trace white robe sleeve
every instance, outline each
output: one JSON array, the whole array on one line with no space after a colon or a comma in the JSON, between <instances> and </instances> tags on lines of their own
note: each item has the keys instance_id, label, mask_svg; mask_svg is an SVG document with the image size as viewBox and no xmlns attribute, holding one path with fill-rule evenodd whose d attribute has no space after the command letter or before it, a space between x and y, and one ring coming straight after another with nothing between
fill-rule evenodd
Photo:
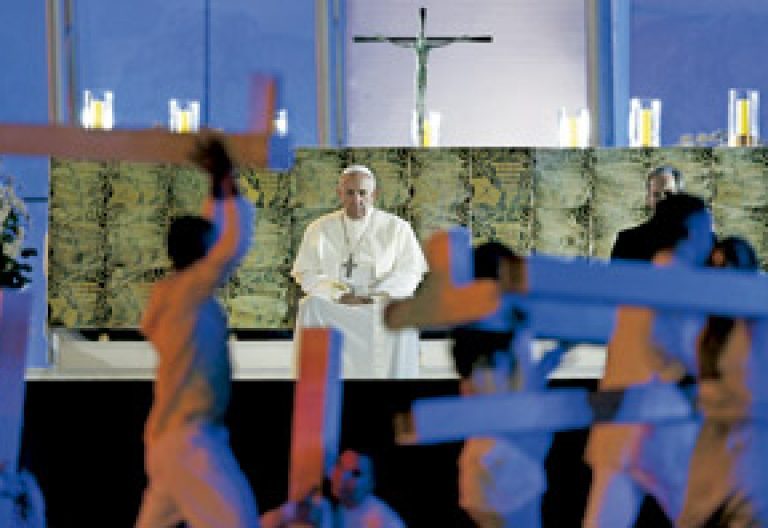
<instances>
[{"instance_id":1,"label":"white robe sleeve","mask_svg":"<svg viewBox=\"0 0 768 528\"><path fill-rule=\"evenodd\" d=\"M385 294L392 298L403 298L411 296L421 281L428 268L420 245L410 225L406 222L401 222L395 235L394 243L396 255L393 268L374 282L371 289L374 294Z\"/></svg>"},{"instance_id":2,"label":"white robe sleeve","mask_svg":"<svg viewBox=\"0 0 768 528\"><path fill-rule=\"evenodd\" d=\"M324 247L327 243L324 234L318 225L310 225L304 233L291 274L306 295L311 295L336 300L347 290L344 284L327 274L322 262L325 253Z\"/></svg>"}]
</instances>

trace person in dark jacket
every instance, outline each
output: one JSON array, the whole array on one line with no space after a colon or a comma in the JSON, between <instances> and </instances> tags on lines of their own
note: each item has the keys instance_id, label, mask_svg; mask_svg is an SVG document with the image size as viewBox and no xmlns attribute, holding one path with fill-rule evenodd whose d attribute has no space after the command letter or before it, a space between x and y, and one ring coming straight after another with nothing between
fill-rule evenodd
<instances>
[{"instance_id":1,"label":"person in dark jacket","mask_svg":"<svg viewBox=\"0 0 768 528\"><path fill-rule=\"evenodd\" d=\"M618 232L610 257L614 259L623 259L648 261L652 259L655 246L653 228L649 221ZM656 168L649 172L646 181L646 205L652 214L655 209L657 203L667 195L679 193L683 190L683 182L682 173L674 167L667 165Z\"/></svg>"}]
</instances>

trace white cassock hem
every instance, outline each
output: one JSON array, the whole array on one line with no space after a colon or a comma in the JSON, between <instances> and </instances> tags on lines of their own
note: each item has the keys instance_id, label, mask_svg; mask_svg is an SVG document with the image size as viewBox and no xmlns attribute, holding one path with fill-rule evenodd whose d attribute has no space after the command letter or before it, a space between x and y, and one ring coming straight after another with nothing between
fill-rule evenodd
<instances>
[{"instance_id":1,"label":"white cassock hem","mask_svg":"<svg viewBox=\"0 0 768 528\"><path fill-rule=\"evenodd\" d=\"M342 352L343 378L369 378L395 379L417 378L419 374L419 332L414 329L406 329L398 331L390 331L383 324L382 313L386 304L378 300L370 305L344 305L319 296L307 296L300 300L296 321L295 343L302 327L336 327L344 337Z\"/></svg>"}]
</instances>

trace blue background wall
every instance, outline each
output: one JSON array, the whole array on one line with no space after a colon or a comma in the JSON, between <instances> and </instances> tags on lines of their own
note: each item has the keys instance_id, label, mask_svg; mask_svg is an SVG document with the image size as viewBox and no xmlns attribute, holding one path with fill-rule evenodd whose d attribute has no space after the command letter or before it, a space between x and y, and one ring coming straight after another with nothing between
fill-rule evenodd
<instances>
[{"instance_id":1,"label":"blue background wall","mask_svg":"<svg viewBox=\"0 0 768 528\"><path fill-rule=\"evenodd\" d=\"M47 121L47 79L44 2L0 2L0 73L0 122L17 122L40 123ZM45 333L46 309L46 285L43 271L44 239L47 228L48 168L47 159L16 156L1 156L0 161L0 174L12 176L18 194L26 200L31 219L30 232L25 246L35 247L38 251L38 256L33 263L34 271L30 288L34 297L34 308L31 324L30 349L30 365L42 365L46 364L47 342Z\"/></svg>"},{"instance_id":2,"label":"blue background wall","mask_svg":"<svg viewBox=\"0 0 768 528\"><path fill-rule=\"evenodd\" d=\"M206 2L202 0L133 0L129 2L95 0L74 0L77 105L79 109L82 89L111 90L115 93L115 119L117 127L146 127L167 122L167 102L170 97L204 99L206 57L211 72L208 92L210 127L242 132L251 126L250 99L252 74L276 75L279 83L278 104L288 110L290 132L297 146L317 144L315 41L315 1L274 2L269 0L233 0L210 2L208 44L206 55ZM0 2L0 122L43 123L48 120L45 1L28 2ZM46 307L43 269L44 239L47 225L48 161L44 158L1 156L0 172L13 175L20 193L26 200L32 216L30 243L39 249L32 289L35 296L30 365L45 366L48 357L44 330Z\"/></svg>"},{"instance_id":3,"label":"blue background wall","mask_svg":"<svg viewBox=\"0 0 768 528\"><path fill-rule=\"evenodd\" d=\"M169 97L208 99L209 125L236 132L249 128L251 75L264 73L279 77L280 105L288 109L290 131L297 145L317 145L315 2L308 0L277 2L266 0L230 0L206 4L205 0L130 1L75 0L76 83L78 94L85 88L114 90L117 126L144 127L166 123ZM605 75L629 71L629 95L660 97L663 101L662 144L676 144L681 134L727 129L727 90L732 87L757 88L768 97L768 73L762 62L762 52L768 44L768 3L749 0L606 0L622 18L614 21L613 43L629 40L629 52L617 54L630 63L614 65ZM0 122L47 122L47 94L45 2L0 2ZM0 170L13 175L33 214L31 241L42 252L47 216L47 159L3 156ZM44 282L41 256L36 264L35 281L32 287L38 298L33 327L41 328L45 318ZM35 331L32 364L45 364L46 348L41 331ZM206 95L205 64L210 68L210 84ZM344 32L343 16L334 27ZM614 109L617 116L627 113L624 107ZM206 48L206 12L210 29ZM617 105L626 105L625 100L616 97ZM340 2L342 16L345 1Z\"/></svg>"},{"instance_id":4,"label":"blue background wall","mask_svg":"<svg viewBox=\"0 0 768 528\"><path fill-rule=\"evenodd\" d=\"M761 91L762 107L768 104L768 69L765 64L764 55L768 45L768 2L749 0L633 0L631 6L630 92L632 96L662 98L662 145L676 145L681 134L727 130L727 100L729 88L753 88ZM764 136L767 131L763 117L761 127Z\"/></svg>"},{"instance_id":5,"label":"blue background wall","mask_svg":"<svg viewBox=\"0 0 768 528\"><path fill-rule=\"evenodd\" d=\"M75 17L78 29L78 84L81 89L114 90L117 126L142 127L166 123L168 98L206 100L205 85L206 61L209 69L209 125L229 131L243 131L249 128L251 79L254 74L271 74L279 78L279 103L288 110L291 132L298 146L317 144L315 52L315 17L314 2L310 0L284 2L244 0L211 1L207 10L205 0L171 0L160 2L153 0L135 0L128 2L81 0L76 3ZM206 45L206 25L210 28Z\"/></svg>"}]
</instances>

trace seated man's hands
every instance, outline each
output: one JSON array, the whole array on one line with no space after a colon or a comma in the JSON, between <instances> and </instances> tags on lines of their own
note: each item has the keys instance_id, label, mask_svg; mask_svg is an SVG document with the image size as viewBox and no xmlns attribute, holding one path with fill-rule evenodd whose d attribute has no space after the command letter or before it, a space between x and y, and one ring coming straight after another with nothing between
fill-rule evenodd
<instances>
[{"instance_id":1,"label":"seated man's hands","mask_svg":"<svg viewBox=\"0 0 768 528\"><path fill-rule=\"evenodd\" d=\"M344 293L338 300L339 304L354 305L364 305L373 303L372 297L368 296L359 296L352 293Z\"/></svg>"}]
</instances>

